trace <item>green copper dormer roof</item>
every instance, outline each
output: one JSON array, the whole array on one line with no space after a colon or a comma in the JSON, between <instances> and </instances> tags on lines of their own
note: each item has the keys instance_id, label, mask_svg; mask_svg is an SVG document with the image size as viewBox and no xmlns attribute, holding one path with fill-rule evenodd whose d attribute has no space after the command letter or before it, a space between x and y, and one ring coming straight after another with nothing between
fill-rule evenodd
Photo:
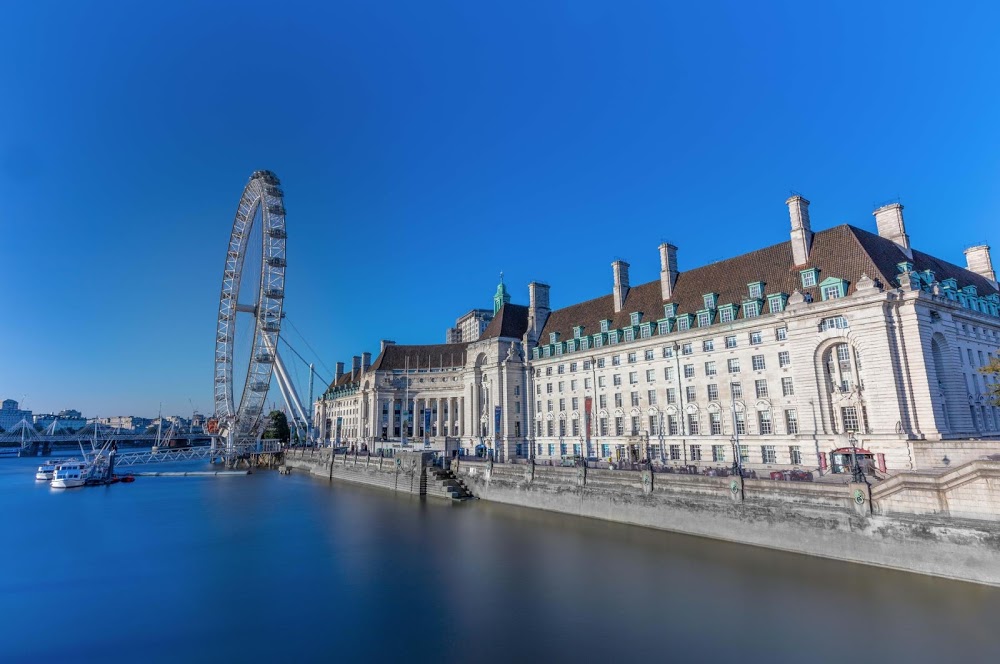
<instances>
[{"instance_id":1,"label":"green copper dormer roof","mask_svg":"<svg viewBox=\"0 0 1000 664\"><path fill-rule=\"evenodd\" d=\"M494 315L496 315L504 305L510 302L511 298L503 282L503 274L501 271L500 275L500 279L494 299Z\"/></svg>"}]
</instances>

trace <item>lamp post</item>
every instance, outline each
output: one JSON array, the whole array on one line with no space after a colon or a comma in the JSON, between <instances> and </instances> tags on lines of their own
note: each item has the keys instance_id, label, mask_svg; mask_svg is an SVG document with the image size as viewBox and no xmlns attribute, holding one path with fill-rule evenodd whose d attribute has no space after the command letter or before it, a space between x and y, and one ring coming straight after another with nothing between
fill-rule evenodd
<instances>
[{"instance_id":1,"label":"lamp post","mask_svg":"<svg viewBox=\"0 0 1000 664\"><path fill-rule=\"evenodd\" d=\"M857 452L857 443L856 432L852 431L848 431L848 440L850 444L852 452L852 481L855 483L861 483L866 481L865 476L858 459Z\"/></svg>"},{"instance_id":2,"label":"lamp post","mask_svg":"<svg viewBox=\"0 0 1000 664\"><path fill-rule=\"evenodd\" d=\"M736 406L734 402L732 407L733 415L733 435L730 440L733 450L733 457L732 474L737 475L742 479L743 475L742 470L742 462L739 447L739 433L736 414Z\"/></svg>"}]
</instances>

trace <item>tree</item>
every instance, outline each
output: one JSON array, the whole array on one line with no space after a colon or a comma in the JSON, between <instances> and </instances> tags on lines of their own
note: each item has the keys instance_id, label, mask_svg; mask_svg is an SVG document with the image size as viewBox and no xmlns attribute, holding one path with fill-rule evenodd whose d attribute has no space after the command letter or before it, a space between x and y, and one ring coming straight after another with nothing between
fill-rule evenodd
<instances>
[{"instance_id":1,"label":"tree","mask_svg":"<svg viewBox=\"0 0 1000 664\"><path fill-rule=\"evenodd\" d=\"M277 439L284 443L288 442L290 438L290 431L287 419L285 413L279 410L273 410L268 414L269 421L268 425L265 429L263 436L266 439Z\"/></svg>"},{"instance_id":2,"label":"tree","mask_svg":"<svg viewBox=\"0 0 1000 664\"><path fill-rule=\"evenodd\" d=\"M989 382L987 386L990 391L990 395L992 402L996 405L1000 406L1000 377L1000 355L995 355L990 357L990 363L979 370L987 376L993 376L993 382Z\"/></svg>"}]
</instances>

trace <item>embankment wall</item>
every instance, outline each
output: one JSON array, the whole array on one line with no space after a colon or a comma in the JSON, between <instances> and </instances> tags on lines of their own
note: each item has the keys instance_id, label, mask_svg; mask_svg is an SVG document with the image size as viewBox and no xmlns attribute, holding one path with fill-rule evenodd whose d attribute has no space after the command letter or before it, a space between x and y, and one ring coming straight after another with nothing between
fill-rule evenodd
<instances>
[{"instance_id":1,"label":"embankment wall","mask_svg":"<svg viewBox=\"0 0 1000 664\"><path fill-rule=\"evenodd\" d=\"M331 462L331 450L286 450L284 462L286 466L308 472L313 475L331 479L336 479L374 486L394 491L419 495L426 495L426 478L425 467L429 465L431 454L426 452L399 452L393 457L384 457L349 454L334 455Z\"/></svg>"},{"instance_id":2,"label":"embankment wall","mask_svg":"<svg viewBox=\"0 0 1000 664\"><path fill-rule=\"evenodd\" d=\"M463 460L451 467L477 497L504 503L655 528L812 555L1000 586L1000 462L976 461L942 475L904 473L870 489L866 484L846 485L746 480L741 487L739 479L643 472L501 464Z\"/></svg>"}]
</instances>

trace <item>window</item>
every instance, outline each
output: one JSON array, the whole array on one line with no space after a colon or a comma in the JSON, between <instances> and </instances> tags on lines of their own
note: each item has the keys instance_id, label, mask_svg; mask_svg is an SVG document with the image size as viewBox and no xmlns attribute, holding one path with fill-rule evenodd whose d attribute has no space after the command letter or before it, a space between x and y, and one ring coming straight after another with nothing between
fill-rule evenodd
<instances>
[{"instance_id":1,"label":"window","mask_svg":"<svg viewBox=\"0 0 1000 664\"><path fill-rule=\"evenodd\" d=\"M690 386L686 386L685 391L686 399L688 402L692 402L696 400L696 387L692 385L688 385Z\"/></svg>"},{"instance_id":2,"label":"window","mask_svg":"<svg viewBox=\"0 0 1000 664\"><path fill-rule=\"evenodd\" d=\"M737 348L737 339L735 335L725 336L725 347L728 349Z\"/></svg>"},{"instance_id":3,"label":"window","mask_svg":"<svg viewBox=\"0 0 1000 664\"><path fill-rule=\"evenodd\" d=\"M742 386L740 382L732 382L731 385L731 398L734 400L743 398Z\"/></svg>"},{"instance_id":4,"label":"window","mask_svg":"<svg viewBox=\"0 0 1000 664\"><path fill-rule=\"evenodd\" d=\"M843 316L839 316L823 319L820 324L820 331L825 331L831 329L848 329L849 327L847 319Z\"/></svg>"},{"instance_id":5,"label":"window","mask_svg":"<svg viewBox=\"0 0 1000 664\"><path fill-rule=\"evenodd\" d=\"M703 344L703 352L712 352L714 349L714 340L704 340L702 346Z\"/></svg>"},{"instance_id":6,"label":"window","mask_svg":"<svg viewBox=\"0 0 1000 664\"><path fill-rule=\"evenodd\" d=\"M727 360L728 372L731 373L740 373L740 362L738 358L731 358Z\"/></svg>"},{"instance_id":7,"label":"window","mask_svg":"<svg viewBox=\"0 0 1000 664\"><path fill-rule=\"evenodd\" d=\"M814 287L816 284L816 278L817 278L815 269L809 269L801 272L801 282L803 287L806 288Z\"/></svg>"},{"instance_id":8,"label":"window","mask_svg":"<svg viewBox=\"0 0 1000 664\"><path fill-rule=\"evenodd\" d=\"M762 297L763 287L761 282L756 282L748 284L748 291L749 297L754 299L758 299Z\"/></svg>"},{"instance_id":9,"label":"window","mask_svg":"<svg viewBox=\"0 0 1000 664\"><path fill-rule=\"evenodd\" d=\"M650 361L654 360L654 351L651 349L647 349L644 354L644 358L646 361Z\"/></svg>"},{"instance_id":10,"label":"window","mask_svg":"<svg viewBox=\"0 0 1000 664\"><path fill-rule=\"evenodd\" d=\"M755 386L756 396L758 399L767 398L768 396L768 392L767 383L766 379L759 379L755 381Z\"/></svg>"},{"instance_id":11,"label":"window","mask_svg":"<svg viewBox=\"0 0 1000 664\"><path fill-rule=\"evenodd\" d=\"M607 395L601 394L598 398L599 408L603 409L607 409Z\"/></svg>"},{"instance_id":12,"label":"window","mask_svg":"<svg viewBox=\"0 0 1000 664\"><path fill-rule=\"evenodd\" d=\"M765 360L763 355L753 355L752 358L752 367L754 371L760 371L765 369Z\"/></svg>"},{"instance_id":13,"label":"window","mask_svg":"<svg viewBox=\"0 0 1000 664\"><path fill-rule=\"evenodd\" d=\"M630 323L633 327L639 325L641 317L641 312L635 312L630 314Z\"/></svg>"},{"instance_id":14,"label":"window","mask_svg":"<svg viewBox=\"0 0 1000 664\"><path fill-rule=\"evenodd\" d=\"M749 462L749 446L745 445L740 445L739 448L740 460L743 465Z\"/></svg>"},{"instance_id":15,"label":"window","mask_svg":"<svg viewBox=\"0 0 1000 664\"><path fill-rule=\"evenodd\" d=\"M719 398L719 392L717 384L709 384L707 387L707 396L709 401L717 401Z\"/></svg>"},{"instance_id":16,"label":"window","mask_svg":"<svg viewBox=\"0 0 1000 664\"><path fill-rule=\"evenodd\" d=\"M656 405L657 401L656 392L655 390L647 390L647 400L649 405Z\"/></svg>"},{"instance_id":17,"label":"window","mask_svg":"<svg viewBox=\"0 0 1000 664\"><path fill-rule=\"evenodd\" d=\"M559 381L558 384L558 392L560 393L564 392L565 381Z\"/></svg>"},{"instance_id":18,"label":"window","mask_svg":"<svg viewBox=\"0 0 1000 664\"><path fill-rule=\"evenodd\" d=\"M860 431L857 410L854 406L842 407L841 410L844 427L844 432L856 432Z\"/></svg>"},{"instance_id":19,"label":"window","mask_svg":"<svg viewBox=\"0 0 1000 664\"><path fill-rule=\"evenodd\" d=\"M773 295L769 295L767 299L770 312L773 313L778 313L784 310L785 298L783 294L775 294Z\"/></svg>"},{"instance_id":20,"label":"window","mask_svg":"<svg viewBox=\"0 0 1000 664\"><path fill-rule=\"evenodd\" d=\"M745 302L743 305L744 318L754 318L759 316L759 302Z\"/></svg>"},{"instance_id":21,"label":"window","mask_svg":"<svg viewBox=\"0 0 1000 664\"><path fill-rule=\"evenodd\" d=\"M650 369L646 370L646 382L655 382L655 370L653 369Z\"/></svg>"},{"instance_id":22,"label":"window","mask_svg":"<svg viewBox=\"0 0 1000 664\"><path fill-rule=\"evenodd\" d=\"M791 377L783 377L781 381L782 383L782 393L785 397L794 395L793 381Z\"/></svg>"},{"instance_id":23,"label":"window","mask_svg":"<svg viewBox=\"0 0 1000 664\"><path fill-rule=\"evenodd\" d=\"M601 320L599 324L600 326L600 331L603 332L608 332L609 330L610 321L608 320Z\"/></svg>"},{"instance_id":24,"label":"window","mask_svg":"<svg viewBox=\"0 0 1000 664\"><path fill-rule=\"evenodd\" d=\"M584 379L584 388L587 389L591 389L592 385L592 379L588 377Z\"/></svg>"},{"instance_id":25,"label":"window","mask_svg":"<svg viewBox=\"0 0 1000 664\"><path fill-rule=\"evenodd\" d=\"M707 327L711 325L711 314L707 312L698 312L697 317L698 327Z\"/></svg>"},{"instance_id":26,"label":"window","mask_svg":"<svg viewBox=\"0 0 1000 664\"><path fill-rule=\"evenodd\" d=\"M668 431L668 435L678 435L679 431L678 422L676 416L672 415L667 416ZM679 446L671 446L671 448L676 447L678 448L678 459L679 457Z\"/></svg>"},{"instance_id":27,"label":"window","mask_svg":"<svg viewBox=\"0 0 1000 664\"><path fill-rule=\"evenodd\" d=\"M551 399L550 399L546 401L546 408L547 412L552 412L553 408L553 403Z\"/></svg>"},{"instance_id":28,"label":"window","mask_svg":"<svg viewBox=\"0 0 1000 664\"><path fill-rule=\"evenodd\" d=\"M676 388L666 388L666 401L667 405L676 403Z\"/></svg>"},{"instance_id":29,"label":"window","mask_svg":"<svg viewBox=\"0 0 1000 664\"><path fill-rule=\"evenodd\" d=\"M755 332L750 332L749 336L750 344L753 345L760 345L762 342L762 336L760 331L753 331Z\"/></svg>"},{"instance_id":30,"label":"window","mask_svg":"<svg viewBox=\"0 0 1000 664\"><path fill-rule=\"evenodd\" d=\"M722 435L722 428L721 413L716 412L709 414L711 434L714 435Z\"/></svg>"},{"instance_id":31,"label":"window","mask_svg":"<svg viewBox=\"0 0 1000 664\"><path fill-rule=\"evenodd\" d=\"M786 367L790 365L790 355L788 351L781 351L778 353L779 367Z\"/></svg>"},{"instance_id":32,"label":"window","mask_svg":"<svg viewBox=\"0 0 1000 664\"><path fill-rule=\"evenodd\" d=\"M598 386L602 388L606 386L606 376L599 376L598 379Z\"/></svg>"},{"instance_id":33,"label":"window","mask_svg":"<svg viewBox=\"0 0 1000 664\"><path fill-rule=\"evenodd\" d=\"M635 436L639 434L639 416L632 416L630 421L631 425L631 435Z\"/></svg>"},{"instance_id":34,"label":"window","mask_svg":"<svg viewBox=\"0 0 1000 664\"><path fill-rule=\"evenodd\" d=\"M630 363L635 363L637 360L637 356L636 352L631 352L627 354L627 362Z\"/></svg>"},{"instance_id":35,"label":"window","mask_svg":"<svg viewBox=\"0 0 1000 664\"><path fill-rule=\"evenodd\" d=\"M720 322L724 323L728 323L733 322L734 318L734 311L731 306L727 306L720 310Z\"/></svg>"},{"instance_id":36,"label":"window","mask_svg":"<svg viewBox=\"0 0 1000 664\"><path fill-rule=\"evenodd\" d=\"M558 409L561 413L565 411L565 399L561 397L558 401Z\"/></svg>"},{"instance_id":37,"label":"window","mask_svg":"<svg viewBox=\"0 0 1000 664\"><path fill-rule=\"evenodd\" d=\"M606 365L606 358L598 358L597 361L597 368L604 368Z\"/></svg>"},{"instance_id":38,"label":"window","mask_svg":"<svg viewBox=\"0 0 1000 664\"><path fill-rule=\"evenodd\" d=\"M669 322L665 321L660 321L657 325L657 334L662 335L666 335L669 331Z\"/></svg>"},{"instance_id":39,"label":"window","mask_svg":"<svg viewBox=\"0 0 1000 664\"><path fill-rule=\"evenodd\" d=\"M704 294L703 299L704 309L715 309L716 298L715 294Z\"/></svg>"},{"instance_id":40,"label":"window","mask_svg":"<svg viewBox=\"0 0 1000 664\"><path fill-rule=\"evenodd\" d=\"M578 386L578 382L575 378L570 381L570 391L576 391Z\"/></svg>"},{"instance_id":41,"label":"window","mask_svg":"<svg viewBox=\"0 0 1000 664\"><path fill-rule=\"evenodd\" d=\"M717 375L716 364L714 361L704 362L705 376L713 376Z\"/></svg>"},{"instance_id":42,"label":"window","mask_svg":"<svg viewBox=\"0 0 1000 664\"><path fill-rule=\"evenodd\" d=\"M735 417L735 426L737 434L742 435L746 435L746 428L745 413L741 412L736 412ZM744 455L746 454L745 450L745 446L740 446L741 459L745 460Z\"/></svg>"},{"instance_id":43,"label":"window","mask_svg":"<svg viewBox=\"0 0 1000 664\"><path fill-rule=\"evenodd\" d=\"M575 437L580 435L579 419L572 419L571 422L571 435ZM578 447L578 444L574 444L574 448Z\"/></svg>"},{"instance_id":44,"label":"window","mask_svg":"<svg viewBox=\"0 0 1000 664\"><path fill-rule=\"evenodd\" d=\"M699 435L699 424L698 420L697 413L688 413L688 435Z\"/></svg>"},{"instance_id":45,"label":"window","mask_svg":"<svg viewBox=\"0 0 1000 664\"><path fill-rule=\"evenodd\" d=\"M536 401L536 412L541 412L542 408L542 402L543 401L540 400Z\"/></svg>"},{"instance_id":46,"label":"window","mask_svg":"<svg viewBox=\"0 0 1000 664\"><path fill-rule=\"evenodd\" d=\"M638 371L629 371L629 384L634 385L638 383Z\"/></svg>"},{"instance_id":47,"label":"window","mask_svg":"<svg viewBox=\"0 0 1000 664\"><path fill-rule=\"evenodd\" d=\"M621 375L619 374L615 374L612 376L613 380L613 385L616 386L620 386L621 384Z\"/></svg>"},{"instance_id":48,"label":"window","mask_svg":"<svg viewBox=\"0 0 1000 664\"><path fill-rule=\"evenodd\" d=\"M571 407L574 411L578 410L579 405L579 401L578 397L572 397L571 400Z\"/></svg>"},{"instance_id":49,"label":"window","mask_svg":"<svg viewBox=\"0 0 1000 664\"><path fill-rule=\"evenodd\" d=\"M612 366L619 366L621 362L620 361L620 357L619 355L615 355L611 357L612 361Z\"/></svg>"},{"instance_id":50,"label":"window","mask_svg":"<svg viewBox=\"0 0 1000 664\"><path fill-rule=\"evenodd\" d=\"M693 353L692 344L690 343L686 343L681 346L682 355L690 355Z\"/></svg>"},{"instance_id":51,"label":"window","mask_svg":"<svg viewBox=\"0 0 1000 664\"><path fill-rule=\"evenodd\" d=\"M765 445L761 447L762 455L762 462L765 464L772 464L776 463L776 453L775 446L771 445Z\"/></svg>"},{"instance_id":52,"label":"window","mask_svg":"<svg viewBox=\"0 0 1000 664\"><path fill-rule=\"evenodd\" d=\"M614 435L620 436L624 436L624 418L621 416L615 416L615 428L616 434Z\"/></svg>"},{"instance_id":53,"label":"window","mask_svg":"<svg viewBox=\"0 0 1000 664\"><path fill-rule=\"evenodd\" d=\"M680 445L670 445L670 459L675 461L680 460L681 456L681 452Z\"/></svg>"},{"instance_id":54,"label":"window","mask_svg":"<svg viewBox=\"0 0 1000 664\"><path fill-rule=\"evenodd\" d=\"M646 323L639 327L640 333L640 337L644 339L651 337L651 323Z\"/></svg>"},{"instance_id":55,"label":"window","mask_svg":"<svg viewBox=\"0 0 1000 664\"><path fill-rule=\"evenodd\" d=\"M773 433L772 427L771 414L768 410L758 411L759 434L763 435L768 435Z\"/></svg>"},{"instance_id":56,"label":"window","mask_svg":"<svg viewBox=\"0 0 1000 664\"><path fill-rule=\"evenodd\" d=\"M665 345L662 349L662 358L673 358L673 348Z\"/></svg>"},{"instance_id":57,"label":"window","mask_svg":"<svg viewBox=\"0 0 1000 664\"><path fill-rule=\"evenodd\" d=\"M548 367L546 367L545 375L547 376L551 376L552 374L552 367L550 366Z\"/></svg>"},{"instance_id":58,"label":"window","mask_svg":"<svg viewBox=\"0 0 1000 664\"><path fill-rule=\"evenodd\" d=\"M572 362L569 366L569 370L571 373L577 371L578 364L576 362Z\"/></svg>"},{"instance_id":59,"label":"window","mask_svg":"<svg viewBox=\"0 0 1000 664\"><path fill-rule=\"evenodd\" d=\"M632 391L631 394L631 406L636 407L640 405L639 391Z\"/></svg>"},{"instance_id":60,"label":"window","mask_svg":"<svg viewBox=\"0 0 1000 664\"><path fill-rule=\"evenodd\" d=\"M660 435L659 426L657 416L653 415L649 415L649 433L652 435ZM656 447L657 451L659 448L657 445ZM651 456L656 456L655 454L651 454Z\"/></svg>"},{"instance_id":61,"label":"window","mask_svg":"<svg viewBox=\"0 0 1000 664\"><path fill-rule=\"evenodd\" d=\"M683 331L690 329L690 320L689 315L685 315L677 319L678 330Z\"/></svg>"},{"instance_id":62,"label":"window","mask_svg":"<svg viewBox=\"0 0 1000 664\"><path fill-rule=\"evenodd\" d=\"M725 462L725 445L712 445L712 460L715 462Z\"/></svg>"},{"instance_id":63,"label":"window","mask_svg":"<svg viewBox=\"0 0 1000 664\"><path fill-rule=\"evenodd\" d=\"M693 378L695 374L694 364L688 364L683 366L684 374L684 378Z\"/></svg>"},{"instance_id":64,"label":"window","mask_svg":"<svg viewBox=\"0 0 1000 664\"><path fill-rule=\"evenodd\" d=\"M557 370L557 374L562 375L564 374L565 370L565 365L558 365Z\"/></svg>"},{"instance_id":65,"label":"window","mask_svg":"<svg viewBox=\"0 0 1000 664\"><path fill-rule=\"evenodd\" d=\"M787 340L787 328L781 327L776 329L776 339L779 341L783 341Z\"/></svg>"},{"instance_id":66,"label":"window","mask_svg":"<svg viewBox=\"0 0 1000 664\"><path fill-rule=\"evenodd\" d=\"M831 285L823 288L822 294L822 298L825 300L836 299L841 297L841 285Z\"/></svg>"},{"instance_id":67,"label":"window","mask_svg":"<svg viewBox=\"0 0 1000 664\"><path fill-rule=\"evenodd\" d=\"M621 408L623 405L622 393L614 393L614 403L616 408Z\"/></svg>"},{"instance_id":68,"label":"window","mask_svg":"<svg viewBox=\"0 0 1000 664\"><path fill-rule=\"evenodd\" d=\"M690 459L693 461L701 461L701 445L692 445L689 447L690 455Z\"/></svg>"},{"instance_id":69,"label":"window","mask_svg":"<svg viewBox=\"0 0 1000 664\"><path fill-rule=\"evenodd\" d=\"M793 465L802 465L802 458L801 451L799 446L789 446L789 452L790 460Z\"/></svg>"},{"instance_id":70,"label":"window","mask_svg":"<svg viewBox=\"0 0 1000 664\"><path fill-rule=\"evenodd\" d=\"M675 371L674 367L665 367L664 372L665 380L669 381L673 381L675 378Z\"/></svg>"},{"instance_id":71,"label":"window","mask_svg":"<svg viewBox=\"0 0 1000 664\"><path fill-rule=\"evenodd\" d=\"M552 420L548 420L546 424L547 424L547 435L550 437L554 435L554 424Z\"/></svg>"},{"instance_id":72,"label":"window","mask_svg":"<svg viewBox=\"0 0 1000 664\"><path fill-rule=\"evenodd\" d=\"M608 436L608 421L607 417L600 417L599 424L600 436L604 437Z\"/></svg>"},{"instance_id":73,"label":"window","mask_svg":"<svg viewBox=\"0 0 1000 664\"><path fill-rule=\"evenodd\" d=\"M550 395L553 391L553 387L552 383L547 383L546 386L546 393Z\"/></svg>"}]
</instances>

